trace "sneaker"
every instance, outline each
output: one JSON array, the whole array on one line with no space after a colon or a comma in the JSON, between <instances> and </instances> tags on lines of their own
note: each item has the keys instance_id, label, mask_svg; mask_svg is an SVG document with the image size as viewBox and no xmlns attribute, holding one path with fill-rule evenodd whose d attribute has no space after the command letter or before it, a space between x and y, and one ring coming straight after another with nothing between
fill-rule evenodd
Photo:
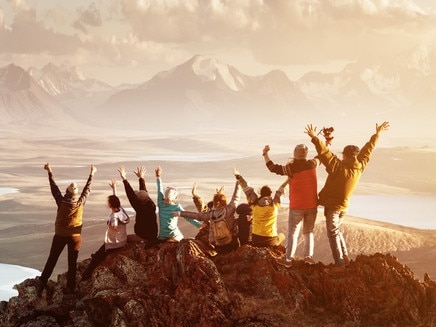
<instances>
[{"instance_id":1,"label":"sneaker","mask_svg":"<svg viewBox=\"0 0 436 327\"><path fill-rule=\"evenodd\" d=\"M348 256L349 255L344 254L343 257L344 262L345 266L348 266L350 264L350 260Z\"/></svg>"},{"instance_id":2,"label":"sneaker","mask_svg":"<svg viewBox=\"0 0 436 327\"><path fill-rule=\"evenodd\" d=\"M293 267L292 266L292 260L289 260L285 258L277 258L276 261L278 264L283 266L287 268Z\"/></svg>"},{"instance_id":3,"label":"sneaker","mask_svg":"<svg viewBox=\"0 0 436 327\"><path fill-rule=\"evenodd\" d=\"M311 265L316 264L316 263L312 257L311 256L307 256L304 258L304 262Z\"/></svg>"},{"instance_id":4,"label":"sneaker","mask_svg":"<svg viewBox=\"0 0 436 327\"><path fill-rule=\"evenodd\" d=\"M335 266L328 268L324 269L324 270L327 274L332 276L334 275L338 275L344 273L346 268L344 267L346 266Z\"/></svg>"}]
</instances>

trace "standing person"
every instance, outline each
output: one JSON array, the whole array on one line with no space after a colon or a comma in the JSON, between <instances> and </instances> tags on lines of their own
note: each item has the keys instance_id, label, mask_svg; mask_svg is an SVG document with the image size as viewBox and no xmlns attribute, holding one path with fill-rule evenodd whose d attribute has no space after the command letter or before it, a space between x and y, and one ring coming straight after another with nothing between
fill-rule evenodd
<instances>
[{"instance_id":1,"label":"standing person","mask_svg":"<svg viewBox=\"0 0 436 327\"><path fill-rule=\"evenodd\" d=\"M82 241L81 235L82 227L82 218L84 205L89 194L93 176L98 169L91 164L90 174L84 187L79 197L79 191L76 183L71 183L67 188L64 196L55 182L50 163L45 163L44 168L48 173L49 182L52 195L55 200L57 207L57 213L55 223L55 234L52 241L50 253L42 273L38 280L38 294L41 295L53 271L58 259L64 248L67 244L68 250L68 266L66 292L74 294L76 281L77 260Z\"/></svg>"},{"instance_id":2,"label":"standing person","mask_svg":"<svg viewBox=\"0 0 436 327\"><path fill-rule=\"evenodd\" d=\"M288 234L285 258L276 259L278 263L287 267L292 266L298 244L298 240L301 228L303 223L304 250L304 261L310 264L314 264L313 256L314 252L314 228L317 215L318 198L317 195L317 176L316 169L319 165L319 160L314 158L309 160L307 159L308 149L305 144L299 144L294 148L293 159L285 165L276 164L270 159L269 154L270 148L267 144L263 150L263 156L267 167L271 172L288 177L289 185L289 205Z\"/></svg>"},{"instance_id":3,"label":"standing person","mask_svg":"<svg viewBox=\"0 0 436 327\"><path fill-rule=\"evenodd\" d=\"M284 189L287 183L282 184L275 193L274 198L272 196L272 191L270 187L266 185L260 189L260 196L254 190L246 181L238 171L235 171L235 175L247 198L248 202L252 209L252 245L257 247L276 246L280 245L285 239L285 234L277 232L277 222L278 212L281 205L281 197L284 192Z\"/></svg>"},{"instance_id":4,"label":"standing person","mask_svg":"<svg viewBox=\"0 0 436 327\"><path fill-rule=\"evenodd\" d=\"M174 212L183 211L183 207L179 204L178 199L179 194L176 188L172 187L167 187L164 192L161 177L162 169L159 165L155 170L157 184L158 198L157 200L159 212L159 233L158 238L160 241L177 242L184 238L184 237L178 226L178 215ZM199 229L201 227L201 223L194 219L185 219L190 223Z\"/></svg>"},{"instance_id":5,"label":"standing person","mask_svg":"<svg viewBox=\"0 0 436 327\"><path fill-rule=\"evenodd\" d=\"M137 171L133 171L138 178L139 186L139 191L134 191L127 179L127 174L124 166L120 166L118 170L123 182L126 194L130 204L136 213L134 228L135 234L141 238L146 243L145 246L147 247L151 246L157 242L158 228L156 210L156 205L150 197L146 187L144 176L146 171L143 166L137 167Z\"/></svg>"},{"instance_id":6,"label":"standing person","mask_svg":"<svg viewBox=\"0 0 436 327\"><path fill-rule=\"evenodd\" d=\"M182 217L194 219L202 221L209 221L210 225L209 238L209 243L215 246L216 253L225 253L236 249L239 247L239 243L237 235L237 225L235 221L235 214L236 208L239 202L241 189L238 181L236 181L234 191L231 200L227 204L227 198L222 187L213 195L213 207L210 211L196 212L182 211L175 213Z\"/></svg>"},{"instance_id":7,"label":"standing person","mask_svg":"<svg viewBox=\"0 0 436 327\"><path fill-rule=\"evenodd\" d=\"M238 226L238 238L241 246L245 244L251 244L252 240L252 217L253 211L250 205L246 203L242 203L237 206L236 210L236 214L238 214L238 220L237 218Z\"/></svg>"},{"instance_id":8,"label":"standing person","mask_svg":"<svg viewBox=\"0 0 436 327\"><path fill-rule=\"evenodd\" d=\"M376 124L376 133L371 136L369 141L364 145L362 149L355 145L348 145L344 147L341 160L335 155L330 150L317 136L316 130L317 128L311 125L307 125L305 132L311 138L311 142L315 145L320 161L326 168L328 175L323 188L319 193L319 204L324 206L324 214L326 221L326 230L335 264L335 266L327 272L334 273L344 271L345 265L349 262L347 249L345 240L340 230L342 224L348 208L350 198L359 180L369 161L378 139L381 132L388 130L389 126L389 122L384 122L380 125Z\"/></svg>"},{"instance_id":9,"label":"standing person","mask_svg":"<svg viewBox=\"0 0 436 327\"><path fill-rule=\"evenodd\" d=\"M113 190L114 194L107 197L107 204L111 212L107 221L107 227L103 245L90 257L92 258L82 275L82 280L86 280L90 278L93 271L107 256L107 255L124 247L127 243L127 233L126 224L130 221L129 217L121 206L120 200L116 195L115 181L113 179L110 184L109 184Z\"/></svg>"}]
</instances>

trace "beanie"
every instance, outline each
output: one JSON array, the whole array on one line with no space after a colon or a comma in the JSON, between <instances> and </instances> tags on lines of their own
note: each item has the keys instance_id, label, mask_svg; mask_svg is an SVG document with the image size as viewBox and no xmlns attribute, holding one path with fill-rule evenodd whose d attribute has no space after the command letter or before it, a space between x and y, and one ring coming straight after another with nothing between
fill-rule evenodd
<instances>
[{"instance_id":1,"label":"beanie","mask_svg":"<svg viewBox=\"0 0 436 327\"><path fill-rule=\"evenodd\" d=\"M308 149L306 145L302 144L299 144L295 147L294 152L294 159L306 159L308 151Z\"/></svg>"},{"instance_id":2,"label":"beanie","mask_svg":"<svg viewBox=\"0 0 436 327\"><path fill-rule=\"evenodd\" d=\"M74 195L76 195L78 192L77 184L76 183L72 183L67 187L66 192L67 193Z\"/></svg>"}]
</instances>

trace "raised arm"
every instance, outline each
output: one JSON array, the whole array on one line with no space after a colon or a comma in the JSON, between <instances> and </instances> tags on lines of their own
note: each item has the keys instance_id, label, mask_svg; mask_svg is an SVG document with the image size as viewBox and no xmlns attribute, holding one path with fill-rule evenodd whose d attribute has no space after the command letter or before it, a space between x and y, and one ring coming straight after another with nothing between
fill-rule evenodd
<instances>
[{"instance_id":1,"label":"raised arm","mask_svg":"<svg viewBox=\"0 0 436 327\"><path fill-rule=\"evenodd\" d=\"M256 203L258 197L256 193L253 188L254 187L249 186L248 183L243 177L240 173L240 172L235 169L234 172L234 174L238 182L246 196L247 200L248 203L251 204Z\"/></svg>"},{"instance_id":2,"label":"raised arm","mask_svg":"<svg viewBox=\"0 0 436 327\"><path fill-rule=\"evenodd\" d=\"M138 199L133 189L127 179L127 174L124 166L122 164L118 169L118 171L123 182L123 183L125 190L126 195L132 207L136 210L138 207Z\"/></svg>"},{"instance_id":3,"label":"raised arm","mask_svg":"<svg viewBox=\"0 0 436 327\"><path fill-rule=\"evenodd\" d=\"M139 185L139 189L142 190L147 191L144 176L146 171L145 167L141 166L136 168L138 169L135 171L134 172L135 174L138 178Z\"/></svg>"},{"instance_id":4,"label":"raised arm","mask_svg":"<svg viewBox=\"0 0 436 327\"><path fill-rule=\"evenodd\" d=\"M55 200L57 205L59 206L62 200L63 199L62 194L54 179L53 173L51 167L49 163L47 162L44 166L44 168L48 173L49 182L50 188L52 195Z\"/></svg>"},{"instance_id":5,"label":"raised arm","mask_svg":"<svg viewBox=\"0 0 436 327\"><path fill-rule=\"evenodd\" d=\"M97 168L92 164L91 163L90 169L90 173L86 183L79 198L78 202L81 203L85 203L88 196L89 196L91 189L91 185L94 174L97 172Z\"/></svg>"}]
</instances>

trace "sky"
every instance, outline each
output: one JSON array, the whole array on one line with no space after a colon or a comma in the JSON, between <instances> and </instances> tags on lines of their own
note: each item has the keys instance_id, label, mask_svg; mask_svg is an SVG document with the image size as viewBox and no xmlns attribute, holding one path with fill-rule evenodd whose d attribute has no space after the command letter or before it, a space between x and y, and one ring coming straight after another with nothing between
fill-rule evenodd
<instances>
[{"instance_id":1,"label":"sky","mask_svg":"<svg viewBox=\"0 0 436 327\"><path fill-rule=\"evenodd\" d=\"M392 55L410 50L420 44L436 45L436 1L432 0L77 0L73 1L43 0L0 0L0 67L13 63L26 69L30 67L40 68L50 62L58 65L66 63L77 66L88 75L113 85L144 82L162 70L168 70L199 54L233 66L244 74L255 76L265 74L273 69L283 70L291 80L296 80L308 71L336 72L347 63L358 60L363 57Z\"/></svg>"}]
</instances>

